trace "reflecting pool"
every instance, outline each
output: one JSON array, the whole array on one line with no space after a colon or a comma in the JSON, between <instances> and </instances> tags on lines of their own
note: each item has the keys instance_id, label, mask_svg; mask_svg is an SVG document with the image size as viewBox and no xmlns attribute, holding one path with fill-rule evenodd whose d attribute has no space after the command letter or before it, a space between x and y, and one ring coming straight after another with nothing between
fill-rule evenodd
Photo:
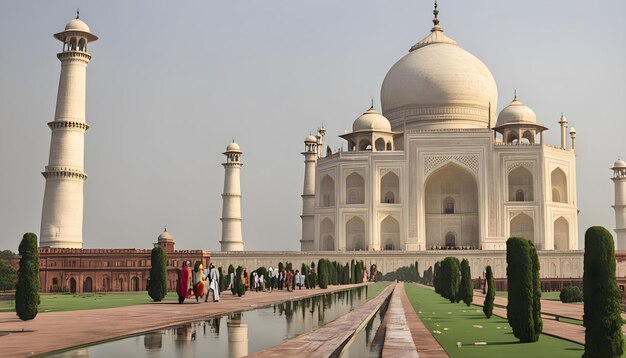
<instances>
[{"instance_id":1,"label":"reflecting pool","mask_svg":"<svg viewBox=\"0 0 626 358\"><path fill-rule=\"evenodd\" d=\"M211 357L241 357L278 344L286 340L319 327L349 312L365 303L367 286L276 304L251 310L193 322L147 333L142 335L130 337L51 355L53 357L172 357L177 356L192 357L196 356Z\"/></svg>"}]
</instances>

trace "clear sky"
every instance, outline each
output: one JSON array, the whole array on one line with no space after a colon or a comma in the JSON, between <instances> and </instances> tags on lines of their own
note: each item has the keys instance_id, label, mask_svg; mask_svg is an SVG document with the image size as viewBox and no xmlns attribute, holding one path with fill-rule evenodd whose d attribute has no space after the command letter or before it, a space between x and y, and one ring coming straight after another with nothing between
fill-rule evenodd
<instances>
[{"instance_id":1,"label":"clear sky","mask_svg":"<svg viewBox=\"0 0 626 358\"><path fill-rule=\"evenodd\" d=\"M100 39L88 47L92 57L87 76L87 121L91 127L86 136L84 242L86 248L130 247L149 248L166 225L181 249L219 250L224 149L233 137L242 147L243 234L247 250L299 250L304 137L324 122L329 145L336 148L344 142L336 136L351 128L353 120L369 107L371 96L379 109L380 86L387 70L432 28L432 1L329 0L285 1L0 1L0 247L16 251L23 232L39 232L44 186L43 170L49 157L50 131L46 123L53 120L60 67L56 54L62 47L51 35L62 30L80 6L81 17ZM593 224L614 228L613 195L610 167L619 155L626 159L626 114L626 2L622 0L595 2L576 0L526 1L440 0L440 20L446 34L483 61L493 73L499 92L498 111L510 102L515 88L519 98L535 110L539 122L548 126L547 143L559 144L558 119L562 111L577 131L577 157L580 246L585 229Z\"/></svg>"}]
</instances>

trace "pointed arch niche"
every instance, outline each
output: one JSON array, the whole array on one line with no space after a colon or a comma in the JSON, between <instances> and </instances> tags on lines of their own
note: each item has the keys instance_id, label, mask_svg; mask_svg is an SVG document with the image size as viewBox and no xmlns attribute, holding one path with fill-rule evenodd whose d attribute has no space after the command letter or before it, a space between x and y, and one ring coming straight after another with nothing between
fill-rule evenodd
<instances>
[{"instance_id":1,"label":"pointed arch niche","mask_svg":"<svg viewBox=\"0 0 626 358\"><path fill-rule=\"evenodd\" d=\"M479 211L478 194L478 186L475 178L468 170L454 163L449 163L431 174L425 181L425 199L424 203L425 213L426 247L431 248L435 246L445 247L447 233L454 233L454 241L456 246L468 246L479 247L479 224L478 215Z\"/></svg>"},{"instance_id":2,"label":"pointed arch niche","mask_svg":"<svg viewBox=\"0 0 626 358\"><path fill-rule=\"evenodd\" d=\"M559 217L558 219L554 221L554 250L569 250L569 224L567 220L563 217Z\"/></svg>"},{"instance_id":3,"label":"pointed arch niche","mask_svg":"<svg viewBox=\"0 0 626 358\"><path fill-rule=\"evenodd\" d=\"M329 175L325 175L322 180L320 186L320 207L328 207L335 206L335 181Z\"/></svg>"},{"instance_id":4,"label":"pointed arch niche","mask_svg":"<svg viewBox=\"0 0 626 358\"><path fill-rule=\"evenodd\" d=\"M398 221L390 215L381 222L380 227L380 234L381 248L385 250L400 250L400 226Z\"/></svg>"},{"instance_id":5,"label":"pointed arch niche","mask_svg":"<svg viewBox=\"0 0 626 358\"><path fill-rule=\"evenodd\" d=\"M364 178L360 174L356 173L351 173L346 179L346 204L364 204L365 189L365 185Z\"/></svg>"},{"instance_id":6,"label":"pointed arch niche","mask_svg":"<svg viewBox=\"0 0 626 358\"><path fill-rule=\"evenodd\" d=\"M390 171L384 175L381 179L380 186L380 196L381 194L380 203L400 203L399 188L399 177L395 173Z\"/></svg>"},{"instance_id":7,"label":"pointed arch niche","mask_svg":"<svg viewBox=\"0 0 626 358\"><path fill-rule=\"evenodd\" d=\"M552 200L553 202L568 203L567 181L567 176L561 168L557 168L552 171L551 176Z\"/></svg>"},{"instance_id":8,"label":"pointed arch niche","mask_svg":"<svg viewBox=\"0 0 626 358\"><path fill-rule=\"evenodd\" d=\"M359 217L352 217L346 224L346 229L345 233L346 241L346 251L358 251L367 249L365 234L365 222Z\"/></svg>"},{"instance_id":9,"label":"pointed arch niche","mask_svg":"<svg viewBox=\"0 0 626 358\"><path fill-rule=\"evenodd\" d=\"M324 218L320 224L320 251L332 251L336 250L335 241L335 226L332 220L328 218Z\"/></svg>"},{"instance_id":10,"label":"pointed arch niche","mask_svg":"<svg viewBox=\"0 0 626 358\"><path fill-rule=\"evenodd\" d=\"M531 172L524 167L520 166L509 173L508 177L508 181L509 201L533 201L534 194L533 193L533 176Z\"/></svg>"},{"instance_id":11,"label":"pointed arch niche","mask_svg":"<svg viewBox=\"0 0 626 358\"><path fill-rule=\"evenodd\" d=\"M513 218L510 223L510 237L519 237L524 238L534 243L534 220L528 215L524 213L520 213Z\"/></svg>"}]
</instances>

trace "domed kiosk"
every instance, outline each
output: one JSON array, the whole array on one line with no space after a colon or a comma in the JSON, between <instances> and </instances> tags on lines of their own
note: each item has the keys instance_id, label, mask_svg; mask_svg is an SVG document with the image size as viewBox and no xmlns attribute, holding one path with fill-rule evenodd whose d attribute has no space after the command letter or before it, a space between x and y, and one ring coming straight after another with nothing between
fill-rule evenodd
<instances>
[{"instance_id":1,"label":"domed kiosk","mask_svg":"<svg viewBox=\"0 0 626 358\"><path fill-rule=\"evenodd\" d=\"M325 129L305 141L305 179L303 197L301 250L305 251L452 250L506 250L506 239L512 236L526 237L540 250L575 250L578 245L574 141L575 131L570 132L571 144L568 148L565 116L552 118L561 128L561 145L551 145L543 142L543 132L548 128L538 123L536 112L516 98L498 113L496 82L486 65L445 34L439 22L439 11L435 3L433 25L429 34L412 46L388 71L381 86L382 115L371 107L352 122L352 131L340 135L347 143L347 149L324 147ZM560 272L556 267L551 274L558 276Z\"/></svg>"}]
</instances>

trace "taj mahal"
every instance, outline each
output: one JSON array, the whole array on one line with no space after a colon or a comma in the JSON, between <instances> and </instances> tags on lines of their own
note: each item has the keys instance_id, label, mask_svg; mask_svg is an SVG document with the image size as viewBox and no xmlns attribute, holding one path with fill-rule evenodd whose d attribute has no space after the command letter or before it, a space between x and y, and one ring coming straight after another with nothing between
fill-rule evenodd
<instances>
[{"instance_id":1,"label":"taj mahal","mask_svg":"<svg viewBox=\"0 0 626 358\"><path fill-rule=\"evenodd\" d=\"M506 239L513 236L526 237L540 250L578 250L575 150L575 129L571 128L569 145L566 116L539 121L531 108L516 97L497 115L497 86L489 68L444 33L435 7L433 25L428 35L410 47L409 52L394 64L385 77L381 90L382 114L372 106L354 120L351 131L341 134L348 150L324 148L325 128L305 139L305 172L302 219L301 251L325 251L394 250L417 251L440 249L504 250ZM541 123L560 124L561 142L555 145L544 142L543 133L548 128Z\"/></svg>"},{"instance_id":2,"label":"taj mahal","mask_svg":"<svg viewBox=\"0 0 626 358\"><path fill-rule=\"evenodd\" d=\"M542 278L582 278L583 251L578 248L578 213L576 183L576 132L564 115L538 119L534 111L512 92L510 101L498 112L496 81L485 64L444 33L435 4L433 24L429 34L417 42L388 70L381 87L381 109L370 106L352 122L352 130L339 134L346 145L336 149L326 145L326 130L323 126L304 140L304 174L302 199L300 251L245 251L241 209L241 175L248 175L242 165L243 147L233 141L225 149L221 245L221 251L174 250L174 237L165 229L156 242L167 250L172 275L182 260L195 257L205 263L230 264L252 267L267 266L286 259L297 265L325 258L344 263L359 259L386 272L418 262L422 271L450 254L470 260L473 277L479 277L486 265L493 265L495 277L506 277L506 240L514 235L532 240L540 256ZM92 56L87 50L98 38L78 16L53 36L63 44L57 56L62 64L54 120L47 125L52 130L48 164L42 173L46 180L40 235L43 291L59 286L73 287L73 291L110 290L145 290L150 250L136 249L83 249L83 214L84 156L85 133L89 128L85 116L87 66ZM625 162L619 161L614 164L618 249L626 248L626 189ZM543 134L550 126L560 132L560 143L545 143Z\"/></svg>"}]
</instances>

